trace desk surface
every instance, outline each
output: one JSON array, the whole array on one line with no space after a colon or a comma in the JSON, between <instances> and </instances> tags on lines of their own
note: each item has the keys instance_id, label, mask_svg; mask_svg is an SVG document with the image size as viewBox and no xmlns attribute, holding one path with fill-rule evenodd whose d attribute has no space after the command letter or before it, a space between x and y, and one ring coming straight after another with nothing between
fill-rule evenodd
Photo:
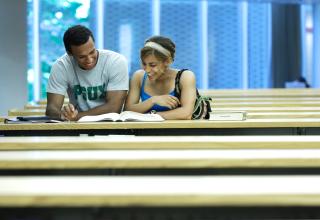
<instances>
[{"instance_id":1,"label":"desk surface","mask_svg":"<svg viewBox=\"0 0 320 220\"><path fill-rule=\"evenodd\" d=\"M257 112L303 112L301 113L308 112L316 112L314 111L320 112L320 107L293 107L295 106L287 107L263 107L239 107L221 106L219 107L214 107L213 106L212 111L238 111Z\"/></svg>"},{"instance_id":2,"label":"desk surface","mask_svg":"<svg viewBox=\"0 0 320 220\"><path fill-rule=\"evenodd\" d=\"M291 105L284 104L274 105L268 105L252 103L250 104L245 104L247 105L242 104L238 105L239 104L228 104L214 105L212 108L213 111L236 111L259 112L311 112L320 111L320 104L319 106L313 105L302 105L304 104L298 105L299 104ZM6 117L23 116L44 116L45 114L45 110L43 109L23 109L21 110L10 110L8 114L10 116L6 116L0 117L0 120L2 117L2 122Z\"/></svg>"},{"instance_id":3,"label":"desk surface","mask_svg":"<svg viewBox=\"0 0 320 220\"><path fill-rule=\"evenodd\" d=\"M220 107L320 107L320 100L266 100L262 100L256 101L248 99L249 100L243 100L237 101L233 100L213 100L213 102L211 102L211 106L215 108L215 107L219 108ZM34 112L39 112L41 113L45 111L46 105L31 105L27 104L29 105L25 105L24 109L18 110L20 109L13 109L9 111L10 116L11 115L16 114L20 112L24 113L31 112L34 110Z\"/></svg>"},{"instance_id":4,"label":"desk surface","mask_svg":"<svg viewBox=\"0 0 320 220\"><path fill-rule=\"evenodd\" d=\"M228 89L206 90L199 90L200 94L206 95L214 97L319 97L320 93L320 89L311 89L313 88L305 89L285 89L277 88L279 89L273 88L275 89L246 89L248 90L240 89Z\"/></svg>"},{"instance_id":5,"label":"desk surface","mask_svg":"<svg viewBox=\"0 0 320 220\"><path fill-rule=\"evenodd\" d=\"M316 112L312 111L314 112L247 112L247 118L250 119L283 119L290 118L294 119L303 118L314 118L312 119L320 118L320 112Z\"/></svg>"},{"instance_id":6,"label":"desk surface","mask_svg":"<svg viewBox=\"0 0 320 220\"><path fill-rule=\"evenodd\" d=\"M66 206L70 207L89 206L104 206L108 207L113 206L148 206L146 207L167 206L171 207L180 206L291 206L320 206L320 176L222 176L214 177L204 176L188 177L184 176L176 177L168 177L164 176L158 177L100 177L94 176L78 177L31 177L0 177L0 206L5 207L31 207Z\"/></svg>"},{"instance_id":7,"label":"desk surface","mask_svg":"<svg viewBox=\"0 0 320 220\"><path fill-rule=\"evenodd\" d=\"M258 106L271 106L269 105L276 106L292 106L299 105L303 107L304 106L318 106L320 102L320 94L319 97L238 97L230 98L226 97L226 98L221 97L213 98L213 106L218 107L226 105L233 105L237 106L241 105ZM46 104L26 104L23 109L44 109L46 108ZM13 113L19 110L13 110L9 112Z\"/></svg>"},{"instance_id":8,"label":"desk surface","mask_svg":"<svg viewBox=\"0 0 320 220\"><path fill-rule=\"evenodd\" d=\"M0 150L38 150L42 149L51 150L67 149L71 150L82 149L112 149L116 150L123 149L147 149L151 150L160 149L200 149L320 149L320 136L247 136L218 136L179 136L175 137L171 136L144 136L122 135L112 135L108 136L84 136L74 137L70 136L60 137L0 137Z\"/></svg>"},{"instance_id":9,"label":"desk surface","mask_svg":"<svg viewBox=\"0 0 320 220\"><path fill-rule=\"evenodd\" d=\"M227 136L204 136L200 138L195 136L182 136L178 137L162 136L127 136L120 135L116 136L44 137L0 137L0 169L94 169L109 168L168 169L176 168L191 169L224 168L320 168L320 136L235 136L231 138Z\"/></svg>"},{"instance_id":10,"label":"desk surface","mask_svg":"<svg viewBox=\"0 0 320 220\"><path fill-rule=\"evenodd\" d=\"M0 130L66 130L75 129L79 130L90 129L106 129L104 130L113 129L162 129L195 128L201 129L202 128L258 128L269 127L273 128L280 127L319 127L320 119L316 118L288 118L286 119L250 119L243 121L219 121L197 120L168 120L161 122L101 122L83 123L73 122L51 123L44 123L22 124L0 124Z\"/></svg>"},{"instance_id":11,"label":"desk surface","mask_svg":"<svg viewBox=\"0 0 320 220\"><path fill-rule=\"evenodd\" d=\"M31 136L62 136L75 135L77 136L82 134L91 135L108 135L112 134L143 135L169 135L173 136L186 135L264 135L275 135L320 134L320 118L293 118L281 119L275 118L273 119L248 119L244 121L207 121L203 120L199 121L189 120L170 120L162 122L107 122L85 123L70 122L56 123L13 124L0 124L0 135L11 136Z\"/></svg>"},{"instance_id":12,"label":"desk surface","mask_svg":"<svg viewBox=\"0 0 320 220\"><path fill-rule=\"evenodd\" d=\"M223 149L197 149L196 144L193 150L172 149L142 150L135 149L129 150L96 150L90 149L90 144L86 150L36 150L0 151L0 169L18 169L22 170L33 169L108 169L148 169L152 168L159 169L199 169L240 168L320 168L320 149L245 149ZM258 144L257 148L261 147Z\"/></svg>"},{"instance_id":13,"label":"desk surface","mask_svg":"<svg viewBox=\"0 0 320 220\"><path fill-rule=\"evenodd\" d=\"M290 102L295 101L293 102L310 101L320 101L320 93L319 96L313 97L303 97L305 96L297 97L281 97L273 96L267 97L269 96L257 97L248 97L244 96L234 97L213 97L213 99L212 99L214 103L235 102L263 102L267 101L272 102L281 102L285 101L286 102Z\"/></svg>"},{"instance_id":14,"label":"desk surface","mask_svg":"<svg viewBox=\"0 0 320 220\"><path fill-rule=\"evenodd\" d=\"M215 108L215 107L219 108L224 107L235 107L233 108L242 107L320 107L320 102L318 101L301 101L297 102L293 101L289 102L288 101L276 102L271 101L251 102L219 102L215 103L214 100L212 104L211 102L211 107Z\"/></svg>"}]
</instances>

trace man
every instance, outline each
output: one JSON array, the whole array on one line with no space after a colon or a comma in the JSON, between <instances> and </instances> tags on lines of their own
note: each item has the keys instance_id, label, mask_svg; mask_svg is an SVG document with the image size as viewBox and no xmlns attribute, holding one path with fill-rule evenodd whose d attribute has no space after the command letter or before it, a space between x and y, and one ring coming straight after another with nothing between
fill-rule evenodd
<instances>
[{"instance_id":1,"label":"man","mask_svg":"<svg viewBox=\"0 0 320 220\"><path fill-rule=\"evenodd\" d=\"M68 29L64 34L63 38L66 54L61 57L53 64L47 87L47 100L46 115L53 118L60 118L63 120L76 121L83 116L88 115L97 115L112 112L120 112L127 94L129 78L127 62L124 56L109 50L97 50L95 47L93 34L89 29L81 25L76 25ZM71 103L63 107L64 99L67 92Z\"/></svg>"}]
</instances>

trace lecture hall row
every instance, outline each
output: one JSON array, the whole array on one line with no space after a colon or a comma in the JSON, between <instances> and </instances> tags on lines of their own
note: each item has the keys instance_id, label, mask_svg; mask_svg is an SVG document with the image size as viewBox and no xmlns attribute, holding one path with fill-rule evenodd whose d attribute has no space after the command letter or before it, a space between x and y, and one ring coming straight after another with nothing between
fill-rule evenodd
<instances>
[{"instance_id":1,"label":"lecture hall row","mask_svg":"<svg viewBox=\"0 0 320 220\"><path fill-rule=\"evenodd\" d=\"M57 219L196 219L292 218L299 219L319 217L320 195L319 187L320 181L320 136L316 135L320 120L317 112L318 90L309 90L274 90L260 92L238 91L233 94L229 91L211 91L213 99L212 103L213 111L247 111L249 117L243 121L167 121L154 123L120 122L104 122L80 124L76 123L36 124L0 124L0 130L13 137L0 137L0 215L6 219L16 218L19 212L20 218ZM26 103L26 111L41 111L40 102L37 109ZM163 137L148 130L164 131L169 130ZM304 130L313 129L314 135L302 135ZM256 135L255 131L260 129L271 134ZM254 113L260 113L267 118L252 118ZM216 104L228 104L232 107L216 107ZM272 113L280 115L271 118ZM129 131L138 131L134 135ZM291 103L288 107L283 104ZM175 130L185 131L180 133ZM282 135L276 134L283 131ZM245 131L248 135L242 135Z\"/></svg>"}]
</instances>

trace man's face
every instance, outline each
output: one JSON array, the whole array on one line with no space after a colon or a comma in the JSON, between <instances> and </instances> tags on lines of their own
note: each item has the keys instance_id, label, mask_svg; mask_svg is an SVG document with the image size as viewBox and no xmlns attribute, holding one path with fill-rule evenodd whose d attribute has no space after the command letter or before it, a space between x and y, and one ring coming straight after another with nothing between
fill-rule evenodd
<instances>
[{"instance_id":1,"label":"man's face","mask_svg":"<svg viewBox=\"0 0 320 220\"><path fill-rule=\"evenodd\" d=\"M79 46L71 46L71 54L75 59L80 67L81 68L85 70L90 70L94 68L97 62L98 58L98 53L95 47L93 39L90 37L86 43Z\"/></svg>"}]
</instances>

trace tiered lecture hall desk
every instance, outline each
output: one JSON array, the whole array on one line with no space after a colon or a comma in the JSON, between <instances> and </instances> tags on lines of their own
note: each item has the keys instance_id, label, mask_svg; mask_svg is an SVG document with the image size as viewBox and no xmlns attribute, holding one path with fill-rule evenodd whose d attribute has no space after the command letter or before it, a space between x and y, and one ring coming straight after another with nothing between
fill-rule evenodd
<instances>
[{"instance_id":1,"label":"tiered lecture hall desk","mask_svg":"<svg viewBox=\"0 0 320 220\"><path fill-rule=\"evenodd\" d=\"M320 134L319 128L320 122L320 89L253 89L251 90L213 90L201 91L202 94L212 96L213 100L212 106L214 111L247 111L248 115L248 119L244 121L184 121L172 120L159 123L132 122L114 123L109 122L89 123L80 123L38 124L8 125L0 124L0 135L78 135L82 134L93 135L122 134L145 135L240 135L244 134L263 135L287 135ZM9 111L9 116L45 115L44 105L45 101L43 101L41 106L35 106L35 110L28 104L24 110L13 110Z\"/></svg>"},{"instance_id":2,"label":"tiered lecture hall desk","mask_svg":"<svg viewBox=\"0 0 320 220\"><path fill-rule=\"evenodd\" d=\"M320 176L311 175L253 176L231 176L224 176L54 176L34 176L0 177L0 208L1 219L7 220L12 219L62 219L75 220L118 219L123 220L132 219L160 219L181 220L188 219L192 220L207 219L318 219L320 215Z\"/></svg>"},{"instance_id":3,"label":"tiered lecture hall desk","mask_svg":"<svg viewBox=\"0 0 320 220\"><path fill-rule=\"evenodd\" d=\"M320 168L320 136L232 136L200 136L181 136L177 137L167 136L147 136L118 135L114 136L89 136L71 137L67 136L51 137L0 137L0 169L74 169L78 168L85 169L90 168L99 169L103 168L124 169L208 169L233 168Z\"/></svg>"},{"instance_id":4,"label":"tiered lecture hall desk","mask_svg":"<svg viewBox=\"0 0 320 220\"><path fill-rule=\"evenodd\" d=\"M210 96L214 98L237 98L241 97L243 98L247 97L254 98L272 97L277 98L284 98L305 97L315 97L319 98L320 93L320 89L311 89L313 88L305 89L292 89L275 88L271 89L246 89L248 90L240 89L228 89L206 90L200 90L199 93L205 95Z\"/></svg>"},{"instance_id":5,"label":"tiered lecture hall desk","mask_svg":"<svg viewBox=\"0 0 320 220\"><path fill-rule=\"evenodd\" d=\"M300 173L295 169L308 168L320 168L320 136L314 136L235 136L231 138L227 136L204 136L198 139L194 137L162 137L158 136L148 137L122 136L96 136L93 137L0 137L0 167L11 169L41 169L86 168L160 168L164 169L187 168L203 168L215 170L226 168L290 168L296 171L293 175L278 173L266 175L245 173L237 174L203 175L119 175L53 175L29 175L11 176L1 175L0 180L0 219L66 219L70 220L105 219L232 219L310 219L320 217L320 174Z\"/></svg>"},{"instance_id":6,"label":"tiered lecture hall desk","mask_svg":"<svg viewBox=\"0 0 320 220\"><path fill-rule=\"evenodd\" d=\"M244 121L180 121L176 120L161 122L110 122L84 123L68 122L52 124L0 124L0 135L9 136L38 136L36 137L0 137L0 169L9 173L0 176L0 215L3 220L24 219L94 220L98 219L119 220L153 219L157 220L214 219L311 219L320 218L320 144L319 131L320 119L318 112L318 106L320 90L288 90L275 89L270 90L238 91L222 90L206 91L214 98L213 103L214 110L248 110L248 119ZM76 169L116 169L115 175L65 175L64 171ZM40 175L26 175L12 176L17 170L46 171ZM160 175L154 175L153 169L166 170ZM43 105L36 113L44 115ZM50 170L56 171L55 175L48 175ZM30 116L35 114L30 107ZM296 105L290 103L301 103Z\"/></svg>"},{"instance_id":7,"label":"tiered lecture hall desk","mask_svg":"<svg viewBox=\"0 0 320 220\"><path fill-rule=\"evenodd\" d=\"M202 135L311 135L320 134L320 118L284 118L250 119L243 121L218 121L196 120L169 120L162 122L101 122L83 123L73 122L51 123L17 124L6 124L0 123L0 135L11 136L41 136L92 135L108 135L112 134L143 135Z\"/></svg>"}]
</instances>

